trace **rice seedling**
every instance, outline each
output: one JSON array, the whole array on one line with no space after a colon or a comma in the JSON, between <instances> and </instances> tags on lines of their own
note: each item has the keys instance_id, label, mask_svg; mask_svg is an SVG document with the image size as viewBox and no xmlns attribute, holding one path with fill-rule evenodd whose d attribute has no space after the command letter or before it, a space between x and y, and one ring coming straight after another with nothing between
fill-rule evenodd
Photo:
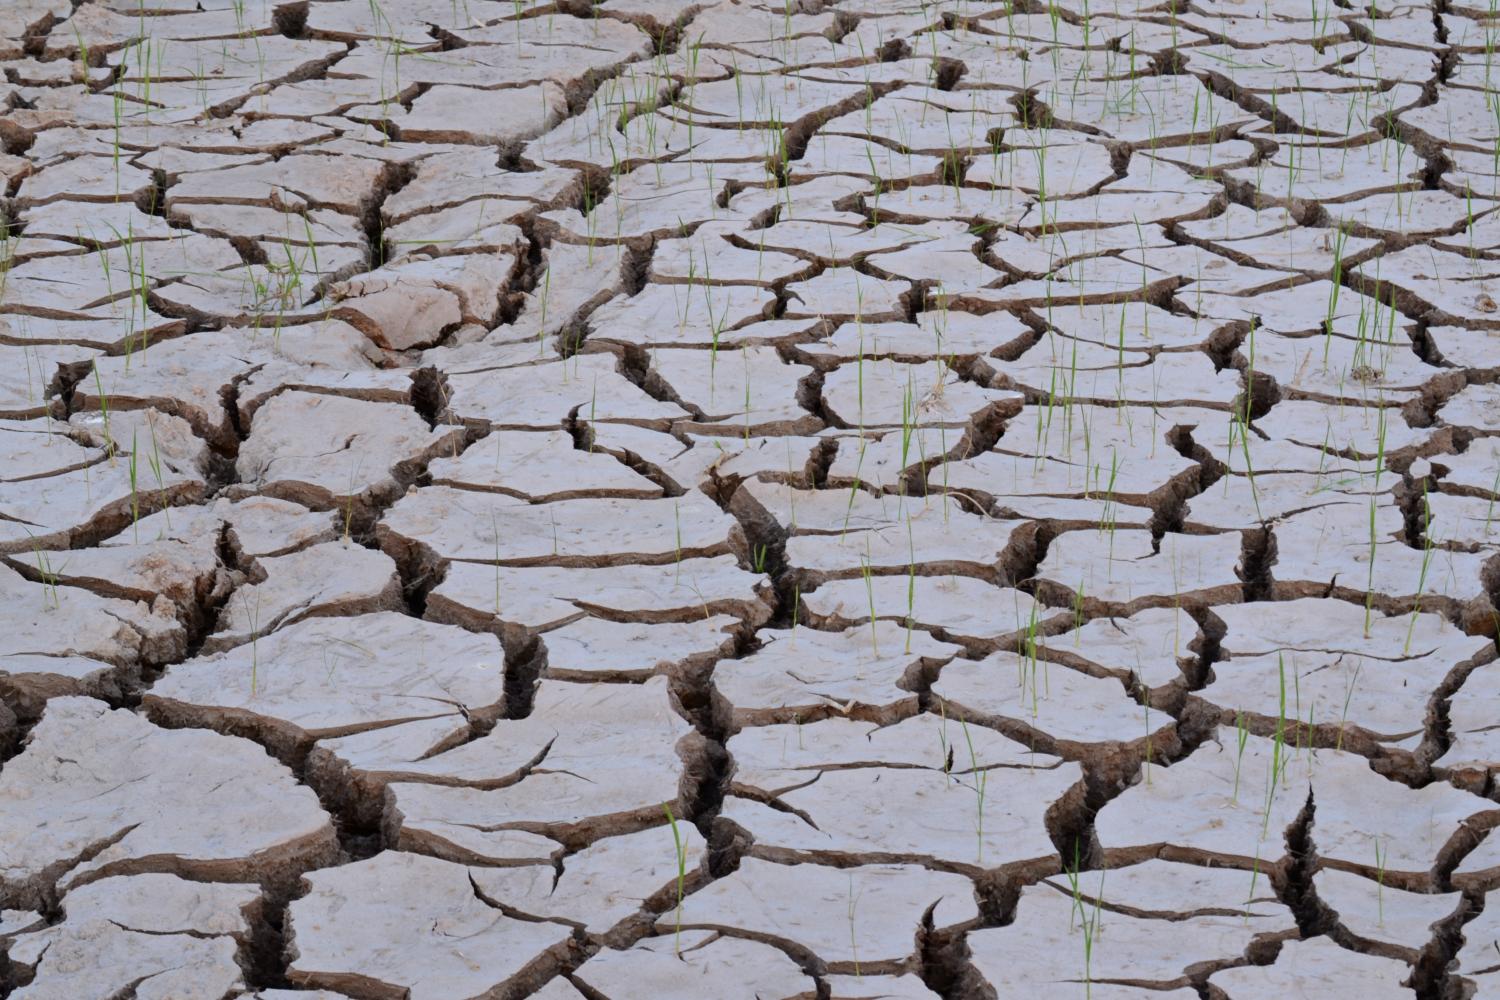
<instances>
[{"instance_id":1,"label":"rice seedling","mask_svg":"<svg viewBox=\"0 0 1500 1000\"><path fill-rule=\"evenodd\" d=\"M1083 938L1083 977L1086 999L1092 996L1092 960L1094 947L1100 933L1100 929L1104 876L1105 871L1101 870L1098 888L1091 913L1084 913L1081 923Z\"/></svg>"},{"instance_id":2,"label":"rice seedling","mask_svg":"<svg viewBox=\"0 0 1500 1000\"><path fill-rule=\"evenodd\" d=\"M970 759L970 776L976 799L974 826L976 838L976 864L983 864L984 832L984 819L986 800L988 769L981 767L969 728L965 720L960 720Z\"/></svg>"},{"instance_id":3,"label":"rice seedling","mask_svg":"<svg viewBox=\"0 0 1500 1000\"><path fill-rule=\"evenodd\" d=\"M916 576L915 567L914 544L912 533L912 522L911 515L907 514L907 519L909 550L909 566L907 586L906 638L904 650L905 654L909 655L911 651L911 641L915 620L915 582Z\"/></svg>"},{"instance_id":4,"label":"rice seedling","mask_svg":"<svg viewBox=\"0 0 1500 1000\"><path fill-rule=\"evenodd\" d=\"M1034 720L1039 714L1039 701L1042 696L1042 685L1046 690L1046 695L1050 698L1050 667L1044 672L1041 667L1042 662L1039 653L1042 642L1038 606L1033 600L1030 610L1029 618L1023 630L1021 641L1021 651L1018 663L1018 683L1024 704L1029 679L1031 700L1031 713ZM1045 673L1045 679L1040 686L1037 679Z\"/></svg>"},{"instance_id":5,"label":"rice seedling","mask_svg":"<svg viewBox=\"0 0 1500 1000\"><path fill-rule=\"evenodd\" d=\"M1286 710L1287 704L1286 669L1283 655L1278 652L1278 716L1273 739L1272 756L1268 765L1269 771L1266 789L1266 797L1262 813L1262 826L1260 835L1263 840L1268 832L1273 803L1277 789L1282 780L1286 761L1285 752L1287 715Z\"/></svg>"},{"instance_id":6,"label":"rice seedling","mask_svg":"<svg viewBox=\"0 0 1500 1000\"><path fill-rule=\"evenodd\" d=\"M494 615L499 620L501 613L502 589L500 547L500 536L496 511L492 510L490 516L492 531L494 562Z\"/></svg>"},{"instance_id":7,"label":"rice seedling","mask_svg":"<svg viewBox=\"0 0 1500 1000\"><path fill-rule=\"evenodd\" d=\"M597 422L597 400L598 378L597 373L594 377L591 389L589 411L589 421L590 431L588 437L588 446L587 451L592 455L594 448L594 435L592 429Z\"/></svg>"},{"instance_id":8,"label":"rice seedling","mask_svg":"<svg viewBox=\"0 0 1500 1000\"><path fill-rule=\"evenodd\" d=\"M1422 598L1434 552L1434 540L1432 532L1432 513L1427 483L1424 479L1422 496L1423 506L1423 554L1415 596L1403 647L1403 656L1409 655L1414 631L1420 611Z\"/></svg>"},{"instance_id":9,"label":"rice seedling","mask_svg":"<svg viewBox=\"0 0 1500 1000\"><path fill-rule=\"evenodd\" d=\"M61 600L58 588L58 573L53 570L49 553L43 550L28 528L27 533L31 541L36 568L43 587L43 610L58 610L61 606Z\"/></svg>"},{"instance_id":10,"label":"rice seedling","mask_svg":"<svg viewBox=\"0 0 1500 1000\"><path fill-rule=\"evenodd\" d=\"M350 466L342 520L343 524L342 542L346 548L352 543L352 522L357 491L356 487L358 471L362 461L357 460Z\"/></svg>"},{"instance_id":11,"label":"rice seedling","mask_svg":"<svg viewBox=\"0 0 1500 1000\"><path fill-rule=\"evenodd\" d=\"M1256 852L1253 859L1251 869L1251 876L1245 902L1247 908L1244 914L1245 919L1247 922L1249 917L1248 906L1254 900L1256 887L1259 876L1260 858L1260 845L1258 844L1256 848Z\"/></svg>"},{"instance_id":12,"label":"rice seedling","mask_svg":"<svg viewBox=\"0 0 1500 1000\"><path fill-rule=\"evenodd\" d=\"M1082 903L1081 888L1081 852L1079 839L1075 837L1073 859L1071 865L1065 863L1063 867L1064 875L1069 885L1069 892L1072 902L1070 913L1069 932L1075 931L1077 920L1087 917Z\"/></svg>"},{"instance_id":13,"label":"rice seedling","mask_svg":"<svg viewBox=\"0 0 1500 1000\"><path fill-rule=\"evenodd\" d=\"M854 971L857 978L862 978L861 966L858 951L858 944L856 926L858 902L863 892L862 887L857 894L854 890L853 872L849 872L849 885L846 912Z\"/></svg>"},{"instance_id":14,"label":"rice seedling","mask_svg":"<svg viewBox=\"0 0 1500 1000\"><path fill-rule=\"evenodd\" d=\"M110 429L110 414L108 397L104 390L97 360L92 363L92 369L96 391L99 401L105 450L112 467L115 463L117 448Z\"/></svg>"},{"instance_id":15,"label":"rice seedling","mask_svg":"<svg viewBox=\"0 0 1500 1000\"><path fill-rule=\"evenodd\" d=\"M860 472L866 452L866 441L861 437L860 451L851 485L840 535L841 540L847 532L850 519L852 515L852 511L860 486Z\"/></svg>"},{"instance_id":16,"label":"rice seedling","mask_svg":"<svg viewBox=\"0 0 1500 1000\"><path fill-rule=\"evenodd\" d=\"M791 645L795 646L796 633L798 622L800 607L800 582L794 584L793 591L791 619L790 639Z\"/></svg>"},{"instance_id":17,"label":"rice seedling","mask_svg":"<svg viewBox=\"0 0 1500 1000\"><path fill-rule=\"evenodd\" d=\"M945 779L951 779L954 760L954 749L948 738L948 723L945 703L940 699L937 704L940 718L940 727L938 731L939 749L940 749L939 758L942 762L942 768ZM948 787L945 781L945 788Z\"/></svg>"},{"instance_id":18,"label":"rice seedling","mask_svg":"<svg viewBox=\"0 0 1500 1000\"><path fill-rule=\"evenodd\" d=\"M1354 693L1357 686L1362 664L1357 663L1354 671L1346 687L1335 746L1335 750L1341 750L1349 708Z\"/></svg>"},{"instance_id":19,"label":"rice seedling","mask_svg":"<svg viewBox=\"0 0 1500 1000\"><path fill-rule=\"evenodd\" d=\"M1374 589L1374 578L1378 548L1377 527L1377 510L1375 497L1372 495L1369 502L1369 543L1367 584L1364 619L1364 638L1369 639L1373 611Z\"/></svg>"},{"instance_id":20,"label":"rice seedling","mask_svg":"<svg viewBox=\"0 0 1500 1000\"><path fill-rule=\"evenodd\" d=\"M686 868L686 841L679 829L678 822L668 803L663 803L662 808L667 818L673 838L676 867L676 897L674 939L674 955L681 957L680 940Z\"/></svg>"},{"instance_id":21,"label":"rice seedling","mask_svg":"<svg viewBox=\"0 0 1500 1000\"><path fill-rule=\"evenodd\" d=\"M1377 835L1374 839L1374 849L1376 870L1377 902L1377 926L1384 927L1384 898L1383 893L1388 847L1382 843L1382 838Z\"/></svg>"},{"instance_id":22,"label":"rice seedling","mask_svg":"<svg viewBox=\"0 0 1500 1000\"><path fill-rule=\"evenodd\" d=\"M742 347L742 358L744 362L744 406L743 439L745 446L749 447L751 432L751 415L753 411L752 394L753 378L751 374L748 347Z\"/></svg>"},{"instance_id":23,"label":"rice seedling","mask_svg":"<svg viewBox=\"0 0 1500 1000\"><path fill-rule=\"evenodd\" d=\"M167 530L171 529L170 510L163 474L163 467L155 427L154 419L148 411L147 418L147 424L151 439L151 452L146 458L148 465L157 483L158 495L158 505L164 517Z\"/></svg>"},{"instance_id":24,"label":"rice seedling","mask_svg":"<svg viewBox=\"0 0 1500 1000\"><path fill-rule=\"evenodd\" d=\"M1153 748L1152 741L1152 733L1150 717L1151 701L1150 692L1142 690L1142 702L1144 713L1145 735L1143 769L1144 781L1147 786L1151 786L1151 769Z\"/></svg>"},{"instance_id":25,"label":"rice seedling","mask_svg":"<svg viewBox=\"0 0 1500 1000\"><path fill-rule=\"evenodd\" d=\"M907 383L902 398L901 405L900 468L904 471L908 466L915 421L915 402L913 396L914 390L910 368L908 370ZM906 481L902 476L899 485L903 497L906 489Z\"/></svg>"},{"instance_id":26,"label":"rice seedling","mask_svg":"<svg viewBox=\"0 0 1500 1000\"><path fill-rule=\"evenodd\" d=\"M243 609L249 624L251 653L250 695L253 700L258 694L258 670L259 666L258 649L258 640L260 636L260 617L262 598L262 592L257 589L255 605L252 607L248 597L243 589L239 593Z\"/></svg>"},{"instance_id":27,"label":"rice seedling","mask_svg":"<svg viewBox=\"0 0 1500 1000\"><path fill-rule=\"evenodd\" d=\"M1109 536L1109 544L1108 548L1109 558L1113 561L1116 529L1116 506L1114 498L1114 491L1120 467L1118 449L1112 447L1109 479L1106 486L1099 525L1099 530L1101 534L1107 531Z\"/></svg>"},{"instance_id":28,"label":"rice seedling","mask_svg":"<svg viewBox=\"0 0 1500 1000\"><path fill-rule=\"evenodd\" d=\"M698 600L704 615L704 621L709 621L711 616L709 605L700 588L695 577L690 576L689 581L689 586Z\"/></svg>"},{"instance_id":29,"label":"rice seedling","mask_svg":"<svg viewBox=\"0 0 1500 1000\"><path fill-rule=\"evenodd\" d=\"M1243 758L1249 735L1248 723L1243 708L1236 712L1235 736L1236 744L1235 773L1232 791L1231 802L1237 804L1238 798L1238 791L1240 784Z\"/></svg>"},{"instance_id":30,"label":"rice seedling","mask_svg":"<svg viewBox=\"0 0 1500 1000\"><path fill-rule=\"evenodd\" d=\"M1325 319L1324 344L1323 362L1327 364L1333 332L1333 327L1342 282L1345 249L1348 237L1348 227L1344 224L1336 228L1332 248L1334 256L1330 280L1330 288Z\"/></svg>"},{"instance_id":31,"label":"rice seedling","mask_svg":"<svg viewBox=\"0 0 1500 1000\"><path fill-rule=\"evenodd\" d=\"M132 433L132 446L130 452L128 467L128 476L130 487L130 505L132 521L133 541L139 544L139 519L140 515L139 496L137 487L138 477L138 452L137 433L133 428Z\"/></svg>"},{"instance_id":32,"label":"rice seedling","mask_svg":"<svg viewBox=\"0 0 1500 1000\"><path fill-rule=\"evenodd\" d=\"M1485 536L1489 537L1492 532L1494 510L1496 499L1500 497L1500 466L1497 466L1488 501L1484 529Z\"/></svg>"}]
</instances>

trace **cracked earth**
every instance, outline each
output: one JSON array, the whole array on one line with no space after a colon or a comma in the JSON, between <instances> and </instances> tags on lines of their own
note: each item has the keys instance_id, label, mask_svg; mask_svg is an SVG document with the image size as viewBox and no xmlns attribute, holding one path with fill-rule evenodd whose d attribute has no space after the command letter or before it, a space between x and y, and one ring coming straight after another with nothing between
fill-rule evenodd
<instances>
[{"instance_id":1,"label":"cracked earth","mask_svg":"<svg viewBox=\"0 0 1500 1000\"><path fill-rule=\"evenodd\" d=\"M9 0L0 11L0 223L0 997L16 1000L561 1000L1419 997L1500 997L1500 305L1500 108L1491 83L1500 14L1469 2L874 0Z\"/></svg>"}]
</instances>

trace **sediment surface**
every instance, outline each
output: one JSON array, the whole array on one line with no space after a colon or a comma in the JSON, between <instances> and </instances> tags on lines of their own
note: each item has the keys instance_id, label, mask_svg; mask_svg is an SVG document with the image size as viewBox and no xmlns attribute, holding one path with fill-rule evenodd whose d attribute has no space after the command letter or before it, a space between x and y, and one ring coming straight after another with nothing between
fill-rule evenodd
<instances>
[{"instance_id":1,"label":"sediment surface","mask_svg":"<svg viewBox=\"0 0 1500 1000\"><path fill-rule=\"evenodd\" d=\"M1500 114L1491 79L1500 15L1465 1L991 2L967 0L12 0L0 6L0 93L0 997L16 1000L563 1000L1406 997L1500 996L1500 533Z\"/></svg>"}]
</instances>

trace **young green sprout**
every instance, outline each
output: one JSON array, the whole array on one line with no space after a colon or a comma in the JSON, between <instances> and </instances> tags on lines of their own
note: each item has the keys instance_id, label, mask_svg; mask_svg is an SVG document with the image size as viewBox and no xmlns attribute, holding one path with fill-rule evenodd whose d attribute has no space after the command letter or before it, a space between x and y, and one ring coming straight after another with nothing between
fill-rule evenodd
<instances>
[{"instance_id":1,"label":"young green sprout","mask_svg":"<svg viewBox=\"0 0 1500 1000\"><path fill-rule=\"evenodd\" d=\"M251 607L248 597L242 589L239 594L250 625L250 641L252 652L252 662L250 682L252 700L258 693L258 647L261 593L257 592L255 606Z\"/></svg>"},{"instance_id":2,"label":"young green sprout","mask_svg":"<svg viewBox=\"0 0 1500 1000\"><path fill-rule=\"evenodd\" d=\"M1142 689L1142 700L1144 712L1145 734L1145 753L1143 765L1145 782L1146 786L1151 786L1152 740L1152 734L1150 716L1151 700L1149 691Z\"/></svg>"},{"instance_id":3,"label":"young green sprout","mask_svg":"<svg viewBox=\"0 0 1500 1000\"><path fill-rule=\"evenodd\" d=\"M128 472L131 493L130 504L132 520L133 541L139 544L139 533L138 528L140 515L139 496L137 487L138 477L138 460L137 433L133 428L132 433L132 446L129 459Z\"/></svg>"},{"instance_id":4,"label":"young green sprout","mask_svg":"<svg viewBox=\"0 0 1500 1000\"><path fill-rule=\"evenodd\" d=\"M674 954L681 958L680 939L687 856L685 839L680 831L677 820L673 814L669 804L663 803L662 808L668 820L674 843L677 872L674 941Z\"/></svg>"},{"instance_id":5,"label":"young green sprout","mask_svg":"<svg viewBox=\"0 0 1500 1000\"><path fill-rule=\"evenodd\" d=\"M790 640L791 644L795 647L796 633L800 608L800 582L794 584L794 589L792 601L791 635Z\"/></svg>"},{"instance_id":6,"label":"young green sprout","mask_svg":"<svg viewBox=\"0 0 1500 1000\"><path fill-rule=\"evenodd\" d=\"M1236 746L1235 775L1231 800L1232 804L1237 802L1243 758L1249 734L1248 724L1243 709L1236 711Z\"/></svg>"},{"instance_id":7,"label":"young green sprout","mask_svg":"<svg viewBox=\"0 0 1500 1000\"><path fill-rule=\"evenodd\" d=\"M854 970L857 978L862 978L860 962L858 955L858 947L856 929L856 923L858 902L863 892L863 887L856 893L854 889L854 880L853 873L849 872L849 885L846 912Z\"/></svg>"},{"instance_id":8,"label":"young green sprout","mask_svg":"<svg viewBox=\"0 0 1500 1000\"><path fill-rule=\"evenodd\" d=\"M879 659L877 619L874 602L872 573L868 557L862 560L862 573L866 589L871 636L872 659Z\"/></svg>"},{"instance_id":9,"label":"young green sprout","mask_svg":"<svg viewBox=\"0 0 1500 1000\"><path fill-rule=\"evenodd\" d=\"M1073 905L1070 911L1070 923L1069 928L1070 934L1075 928L1077 920L1088 918L1082 903L1081 890L1081 857L1080 840L1075 837L1073 859L1071 866L1064 865L1064 874L1068 881Z\"/></svg>"},{"instance_id":10,"label":"young green sprout","mask_svg":"<svg viewBox=\"0 0 1500 1000\"><path fill-rule=\"evenodd\" d=\"M108 397L103 388L97 359L92 366L95 385L99 401L103 426L103 435L105 443L105 449L111 465L115 463L117 448L110 430L110 417Z\"/></svg>"},{"instance_id":11,"label":"young green sprout","mask_svg":"<svg viewBox=\"0 0 1500 1000\"><path fill-rule=\"evenodd\" d=\"M907 518L909 551L909 568L907 592L906 638L905 642L904 653L909 655L911 651L911 641L915 618L914 610L915 604L915 581L916 577L915 568L914 543L912 535L912 518L908 512Z\"/></svg>"},{"instance_id":12,"label":"young green sprout","mask_svg":"<svg viewBox=\"0 0 1500 1000\"><path fill-rule=\"evenodd\" d=\"M358 472L359 463L355 462L350 468L349 479L343 515L343 529L342 542L346 548L352 543L352 527L356 490L356 479Z\"/></svg>"},{"instance_id":13,"label":"young green sprout","mask_svg":"<svg viewBox=\"0 0 1500 1000\"><path fill-rule=\"evenodd\" d=\"M497 515L496 511L492 509L491 514L492 533L495 563L494 570L495 574L494 581L494 609L496 618L499 619L501 613L502 593L502 583L500 549L500 534L498 528Z\"/></svg>"},{"instance_id":14,"label":"young green sprout","mask_svg":"<svg viewBox=\"0 0 1500 1000\"><path fill-rule=\"evenodd\" d=\"M1382 842L1381 838L1376 836L1374 847L1377 878L1377 902L1378 926L1384 927L1383 891L1388 849Z\"/></svg>"},{"instance_id":15,"label":"young green sprout","mask_svg":"<svg viewBox=\"0 0 1500 1000\"><path fill-rule=\"evenodd\" d=\"M148 429L150 433L152 449L150 454L147 458L148 465L152 472L157 484L158 494L158 505L165 520L167 529L171 529L170 512L167 492L163 476L163 467L154 422L149 410L147 416Z\"/></svg>"},{"instance_id":16,"label":"young green sprout","mask_svg":"<svg viewBox=\"0 0 1500 1000\"><path fill-rule=\"evenodd\" d=\"M980 766L970 730L965 720L959 719L970 756L972 788L976 795L975 831L976 835L976 864L983 864L984 830L984 822L988 769Z\"/></svg>"},{"instance_id":17,"label":"young green sprout","mask_svg":"<svg viewBox=\"0 0 1500 1000\"><path fill-rule=\"evenodd\" d=\"M1286 717L1286 678L1284 657L1278 652L1278 718L1273 739L1272 758L1268 765L1269 770L1263 814L1261 837L1263 840L1269 831L1269 824L1275 795L1282 776L1285 758Z\"/></svg>"},{"instance_id":18,"label":"young green sprout","mask_svg":"<svg viewBox=\"0 0 1500 1000\"><path fill-rule=\"evenodd\" d=\"M1420 610L1422 597L1425 590L1429 569L1434 553L1434 540L1432 532L1432 514L1426 479L1423 483L1423 556L1420 567L1417 589L1403 647L1403 656L1409 655L1413 636Z\"/></svg>"},{"instance_id":19,"label":"young green sprout","mask_svg":"<svg viewBox=\"0 0 1500 1000\"><path fill-rule=\"evenodd\" d=\"M32 546L38 573L43 583L43 610L56 610L61 608L60 596L57 585L58 576L52 567L49 555L43 551L33 535Z\"/></svg>"},{"instance_id":20,"label":"young green sprout","mask_svg":"<svg viewBox=\"0 0 1500 1000\"><path fill-rule=\"evenodd\" d=\"M1085 987L1085 998L1092 996L1092 956L1095 943L1099 935L1104 881L1104 872L1102 869L1092 912L1085 914L1082 921L1083 941L1083 975Z\"/></svg>"}]
</instances>

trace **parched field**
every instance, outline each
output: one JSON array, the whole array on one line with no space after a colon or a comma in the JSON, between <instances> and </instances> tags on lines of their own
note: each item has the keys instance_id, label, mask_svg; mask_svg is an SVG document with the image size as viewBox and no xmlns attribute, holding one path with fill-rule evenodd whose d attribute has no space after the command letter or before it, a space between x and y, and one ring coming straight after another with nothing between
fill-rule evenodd
<instances>
[{"instance_id":1,"label":"parched field","mask_svg":"<svg viewBox=\"0 0 1500 1000\"><path fill-rule=\"evenodd\" d=\"M4 0L0 5L0 873L0 997L4 1000L860 1000L1500 997L1500 524L1500 100L1493 91L1500 13L1477 2L961 0Z\"/></svg>"}]
</instances>

